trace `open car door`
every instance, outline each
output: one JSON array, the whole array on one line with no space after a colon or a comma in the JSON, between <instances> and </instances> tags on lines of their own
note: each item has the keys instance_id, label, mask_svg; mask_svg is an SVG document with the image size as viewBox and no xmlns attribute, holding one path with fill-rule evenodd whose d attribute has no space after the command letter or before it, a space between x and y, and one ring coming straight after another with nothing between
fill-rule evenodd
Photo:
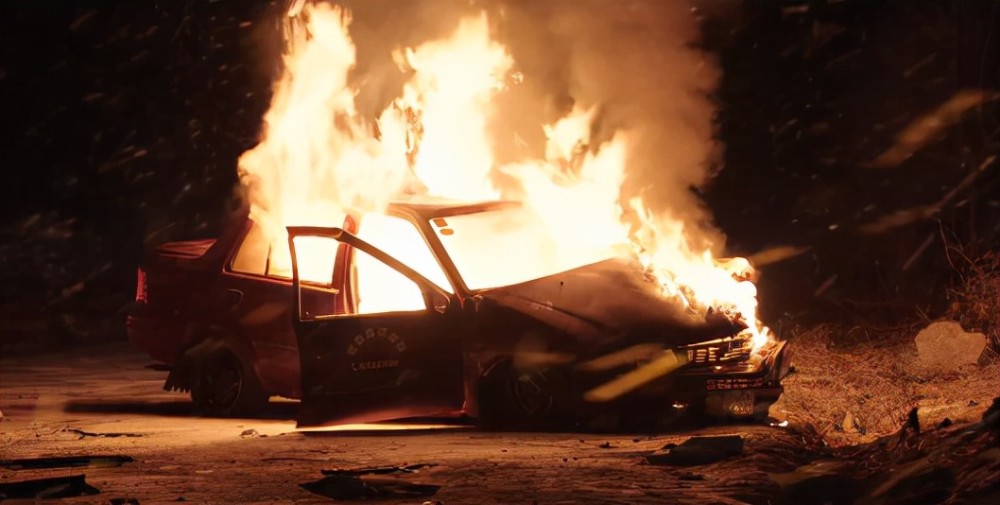
<instances>
[{"instance_id":1,"label":"open car door","mask_svg":"<svg viewBox=\"0 0 1000 505\"><path fill-rule=\"evenodd\" d=\"M288 227L289 241L292 256L294 304L293 316L301 363L302 399L297 420L299 426L310 426L368 422L411 417L455 414L461 409L464 399L460 310L454 297L409 267L377 248L340 228ZM334 269L351 272L341 282L343 288L361 294L358 310L345 314L325 313L323 307L312 307L308 297L302 297L302 285L332 282ZM359 267L378 270L380 274L360 279L367 284L358 290ZM337 258L352 263L345 269L337 265ZM408 293L412 295L401 304L393 301ZM345 248L351 253L338 255L337 251ZM374 308L364 310L366 301Z\"/></svg>"}]
</instances>

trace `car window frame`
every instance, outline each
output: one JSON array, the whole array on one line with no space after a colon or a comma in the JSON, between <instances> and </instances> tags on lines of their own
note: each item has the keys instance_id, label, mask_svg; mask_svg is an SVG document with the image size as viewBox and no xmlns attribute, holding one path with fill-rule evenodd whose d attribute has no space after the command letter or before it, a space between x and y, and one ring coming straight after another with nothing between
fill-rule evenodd
<instances>
[{"instance_id":1,"label":"car window frame","mask_svg":"<svg viewBox=\"0 0 1000 505\"><path fill-rule=\"evenodd\" d=\"M441 286L420 274L436 287L452 294L458 294L460 289L464 288L464 282L458 285L450 272L450 258L443 259L438 249L440 243L435 236L432 241L425 228L428 223L405 212L399 212L388 209L382 215L386 217L396 218L409 223L420 237L437 266L443 275L444 281L449 285ZM346 232L361 240L360 236L364 217L360 217L357 222L356 230ZM371 243L367 243L371 246L392 257L387 253Z\"/></svg>"},{"instance_id":2,"label":"car window frame","mask_svg":"<svg viewBox=\"0 0 1000 505\"><path fill-rule=\"evenodd\" d=\"M267 247L268 251L265 263L264 274L240 271L233 268L233 264L236 258L251 232L258 224L250 218L245 226L245 230L239 237L237 246L233 248L226 262L224 271L228 274L240 277L246 277L254 279L260 279L290 284L292 283L292 276L286 277L269 274L270 268L270 254L272 249L270 243ZM308 280L303 280L302 283L309 288L337 295L342 291L335 285L336 271L336 266L335 266L329 283L324 283Z\"/></svg>"},{"instance_id":3,"label":"car window frame","mask_svg":"<svg viewBox=\"0 0 1000 505\"><path fill-rule=\"evenodd\" d=\"M382 317L393 314L417 314L444 313L449 305L455 300L455 295L446 291L409 266L375 246L347 231L338 227L287 226L289 247L292 256L293 274L292 282L296 321L300 323L318 322L351 317L357 318L374 317ZM418 286L424 298L425 306L423 310L391 311L363 314L353 313L320 315L307 318L303 318L301 299L301 285L309 282L299 280L294 241L295 237L322 237L335 240L342 245L362 251L396 271ZM436 304L435 296L439 300L443 299L444 304Z\"/></svg>"}]
</instances>

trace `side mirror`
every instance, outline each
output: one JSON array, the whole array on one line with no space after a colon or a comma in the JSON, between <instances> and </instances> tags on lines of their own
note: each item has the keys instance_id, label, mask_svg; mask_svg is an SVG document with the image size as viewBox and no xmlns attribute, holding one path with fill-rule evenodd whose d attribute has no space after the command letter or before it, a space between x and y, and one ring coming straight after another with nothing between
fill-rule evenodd
<instances>
[{"instance_id":1,"label":"side mirror","mask_svg":"<svg viewBox=\"0 0 1000 505\"><path fill-rule=\"evenodd\" d=\"M473 314L480 312L480 306L483 301L483 297L477 294L470 297L465 300L465 304L463 308L466 313Z\"/></svg>"},{"instance_id":2,"label":"side mirror","mask_svg":"<svg viewBox=\"0 0 1000 505\"><path fill-rule=\"evenodd\" d=\"M436 312L443 314L449 311L449 309L452 304L452 299L444 294L430 290L425 293L425 298L428 306L432 308Z\"/></svg>"}]
</instances>

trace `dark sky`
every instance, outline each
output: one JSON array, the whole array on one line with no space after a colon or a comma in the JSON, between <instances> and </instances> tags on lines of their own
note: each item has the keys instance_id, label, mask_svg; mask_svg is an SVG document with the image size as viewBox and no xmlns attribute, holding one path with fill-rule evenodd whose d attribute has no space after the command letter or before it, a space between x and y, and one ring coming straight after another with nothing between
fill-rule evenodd
<instances>
[{"instance_id":1,"label":"dark sky","mask_svg":"<svg viewBox=\"0 0 1000 505\"><path fill-rule=\"evenodd\" d=\"M261 115L268 98L279 42L273 29L275 6L267 3L222 1L160 2L5 2L0 17L3 38L2 81L4 190L2 201L4 216L16 218L47 210L88 218L96 226L113 227L123 213L139 212L152 221L191 199L194 207L208 208L235 183L234 157L255 143Z\"/></svg>"},{"instance_id":2,"label":"dark sky","mask_svg":"<svg viewBox=\"0 0 1000 505\"><path fill-rule=\"evenodd\" d=\"M899 167L874 171L869 165L916 116L939 105L961 89L1000 90L1000 3L989 1L734 1L706 0L703 47L717 54L724 74L718 93L718 136L726 147L722 171L703 193L735 252L747 254L775 245L812 246L810 253L766 269L761 285L766 311L777 314L855 298L889 299L930 294L949 278L940 242L904 271L900 266L932 234L943 229L980 249L997 248L998 170L995 163L938 216L875 237L858 233L858 227L885 214L935 201L998 150L997 102L976 107ZM256 142L278 62L280 2L225 0L114 2L3 0L0 4L0 164L4 178L0 187L0 257L4 303L33 303L48 307L86 307L98 292L110 298L101 311L128 300L134 269L146 244L213 234L238 200L236 158ZM835 288L814 300L815 289L836 274Z\"/></svg>"}]
</instances>

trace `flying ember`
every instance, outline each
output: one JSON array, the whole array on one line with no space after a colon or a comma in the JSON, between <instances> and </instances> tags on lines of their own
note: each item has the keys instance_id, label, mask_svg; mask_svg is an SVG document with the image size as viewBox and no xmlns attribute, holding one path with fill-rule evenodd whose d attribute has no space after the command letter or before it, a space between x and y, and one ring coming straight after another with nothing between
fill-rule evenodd
<instances>
[{"instance_id":1,"label":"flying ember","mask_svg":"<svg viewBox=\"0 0 1000 505\"><path fill-rule=\"evenodd\" d=\"M720 312L746 325L756 350L767 342L771 333L758 321L753 267L743 258L720 259L713 255L711 241L669 211L654 211L641 196L623 194L623 189L639 130L624 128L594 136L602 104L576 104L566 116L548 125L537 125L547 139L543 152L514 161L497 161L496 139L506 133L491 126L503 95L529 78L520 73L508 49L491 35L491 21L485 12L462 19L448 37L395 51L392 57L405 84L377 117L366 117L354 106L358 90L351 76L358 54L350 33L351 13L336 7L309 4L287 22L282 74L275 87L262 142L240 158L240 173L249 194L252 218L262 226L270 245L270 263L290 272L286 226L343 226L348 215L360 221L378 222L392 200L509 200L521 203L520 211L497 217L451 223L462 232L445 244L474 289L518 283L614 257L630 257L641 261L650 282L658 282L664 297L675 298L695 314ZM367 227L369 240L448 291L448 284L426 258L413 256L422 248L407 246L415 240L389 223ZM408 296L421 305L419 292L358 286L366 309L374 310L389 297ZM520 253L499 258L481 245L497 234L516 235ZM308 281L312 262L329 262L333 252L319 247L300 251L300 275Z\"/></svg>"}]
</instances>

